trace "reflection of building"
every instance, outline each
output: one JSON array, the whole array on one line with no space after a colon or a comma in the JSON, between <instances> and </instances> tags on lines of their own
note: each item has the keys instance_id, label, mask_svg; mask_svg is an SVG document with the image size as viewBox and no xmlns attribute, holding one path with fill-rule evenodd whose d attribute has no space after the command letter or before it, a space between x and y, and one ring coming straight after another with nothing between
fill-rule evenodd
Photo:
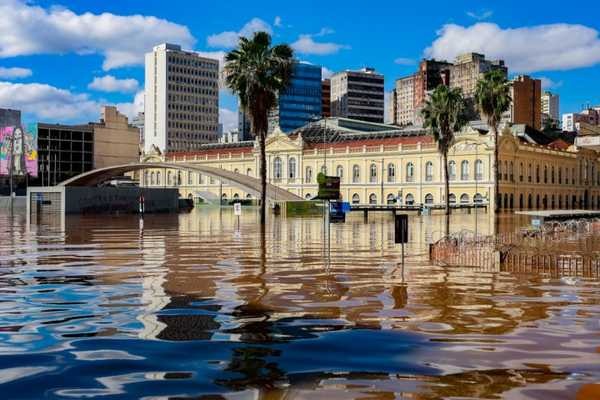
<instances>
[{"instance_id":1,"label":"reflection of building","mask_svg":"<svg viewBox=\"0 0 600 400\"><path fill-rule=\"evenodd\" d=\"M283 132L288 132L304 125L312 119L321 117L322 98L321 77L321 66L309 64L300 62L294 64L290 81L288 87L279 94L277 107L270 113L269 124L269 132L272 132L278 125Z\"/></svg>"},{"instance_id":2,"label":"reflection of building","mask_svg":"<svg viewBox=\"0 0 600 400\"><path fill-rule=\"evenodd\" d=\"M384 76L375 72L374 68L364 68L359 71L345 71L334 74L331 78L331 115L335 117L350 118L369 122L384 123Z\"/></svg>"},{"instance_id":3,"label":"reflection of building","mask_svg":"<svg viewBox=\"0 0 600 400\"><path fill-rule=\"evenodd\" d=\"M526 75L521 75L516 77L511 81L510 88L511 104L509 109L505 116L506 121L515 124L524 124L539 130L542 128L541 119L541 80L537 79L532 79Z\"/></svg>"},{"instance_id":4,"label":"reflection of building","mask_svg":"<svg viewBox=\"0 0 600 400\"><path fill-rule=\"evenodd\" d=\"M317 192L316 175L322 171L341 177L341 194L345 200L354 203L386 204L399 201L403 204L445 204L443 171L437 146L425 130L418 128L400 128L390 125L369 123L348 119L332 118L327 120L329 142L323 143L324 121L292 132L289 137L279 132L267 137L268 181L304 198L313 198ZM600 203L600 171L595 151L576 148L563 141L556 141L524 125L515 125L509 130L505 130L501 136L499 173L501 206L508 209L521 208L563 208L598 207ZM492 173L493 141L487 133L487 127L473 124L457 134L457 141L449 151L450 202L463 204L493 202L493 191L494 178ZM166 154L166 161L200 164L222 168L257 178L258 167L255 142L249 141L232 145L208 146L196 152ZM241 190L194 173L181 178L180 193L185 197L200 192L222 193L225 198L250 196ZM155 177L150 171L149 185L164 185L164 170L160 181L160 170ZM167 185L175 185L177 181L172 179Z\"/></svg>"},{"instance_id":5,"label":"reflection of building","mask_svg":"<svg viewBox=\"0 0 600 400\"><path fill-rule=\"evenodd\" d=\"M46 186L53 185L78 174L97 168L134 162L139 161L139 136L138 129L128 125L127 117L119 113L115 107L106 106L102 108L102 117L100 122L83 125L70 125L37 123L39 156L38 160L39 178L39 184Z\"/></svg>"},{"instance_id":6,"label":"reflection of building","mask_svg":"<svg viewBox=\"0 0 600 400\"><path fill-rule=\"evenodd\" d=\"M149 152L152 146L156 146L160 151L186 151L196 149L200 144L218 141L218 98L219 64L218 60L202 57L194 52L183 51L180 46L172 44L162 44L154 47L152 52L145 55L145 151Z\"/></svg>"}]
</instances>

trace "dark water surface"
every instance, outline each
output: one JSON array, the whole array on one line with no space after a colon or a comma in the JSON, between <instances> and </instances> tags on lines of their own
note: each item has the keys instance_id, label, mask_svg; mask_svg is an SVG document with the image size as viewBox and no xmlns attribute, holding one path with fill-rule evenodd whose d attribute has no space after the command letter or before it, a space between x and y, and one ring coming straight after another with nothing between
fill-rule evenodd
<instances>
[{"instance_id":1,"label":"dark water surface","mask_svg":"<svg viewBox=\"0 0 600 400\"><path fill-rule=\"evenodd\" d=\"M411 242L407 247L407 266L401 268L399 247L393 243L393 221L389 215L375 215L365 224L360 214L332 227L330 247L324 246L321 219L271 219L264 244L260 242L254 210L245 209L239 225L231 209L201 209L188 214L146 216L142 224L137 216L89 216L68 218L64 228L50 224L27 227L24 215L11 216L0 210L0 398L109 398L290 399L384 399L495 398L522 399L600 398L600 284L593 279L546 276L538 273L510 273L492 269L433 267L426 262L425 239L438 236L442 221L437 217L411 218ZM454 216L456 229L473 229L473 215ZM487 218L480 216L478 230L488 230Z\"/></svg>"}]
</instances>

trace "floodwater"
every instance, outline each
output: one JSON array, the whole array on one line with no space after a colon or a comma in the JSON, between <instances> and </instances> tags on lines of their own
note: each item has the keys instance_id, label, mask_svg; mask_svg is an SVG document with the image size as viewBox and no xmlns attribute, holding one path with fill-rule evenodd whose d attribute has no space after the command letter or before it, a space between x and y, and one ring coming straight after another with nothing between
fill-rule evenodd
<instances>
[{"instance_id":1,"label":"floodwater","mask_svg":"<svg viewBox=\"0 0 600 400\"><path fill-rule=\"evenodd\" d=\"M406 265L402 268L400 245L394 245L392 216L375 213L366 224L361 214L350 216L345 224L331 224L329 245L325 244L321 218L270 218L264 243L256 230L257 210L245 208L239 222L231 208L204 208L180 215L114 216L69 217L63 227L50 221L27 227L24 215L0 212L0 397L8 399L70 398L223 399L397 399L482 398L533 399L600 399L600 286L597 280L467 267L439 267L428 265L425 243L439 236L444 217L410 217L411 242L406 246ZM474 229L475 215L453 215L453 229ZM478 215L477 229L484 234L491 225L486 215ZM509 220L506 227L521 223Z\"/></svg>"}]
</instances>

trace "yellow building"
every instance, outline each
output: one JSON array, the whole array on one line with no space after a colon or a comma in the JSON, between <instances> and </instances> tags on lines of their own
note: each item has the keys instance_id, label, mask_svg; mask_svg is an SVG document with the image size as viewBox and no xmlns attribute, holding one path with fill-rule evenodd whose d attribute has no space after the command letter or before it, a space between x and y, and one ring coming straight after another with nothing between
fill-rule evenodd
<instances>
[{"instance_id":1,"label":"yellow building","mask_svg":"<svg viewBox=\"0 0 600 400\"><path fill-rule=\"evenodd\" d=\"M317 193L316 175L321 171L341 177L341 192L343 199L355 204L384 204L388 203L440 205L445 203L443 169L437 146L427 131L416 127L400 128L396 126L365 122L341 118L327 118L299 129L287 135L278 130L268 137L266 143L268 181L304 198L313 198ZM598 168L598 155L595 151L578 149L560 140L552 141L536 131L532 133L515 126L513 130L505 129L500 141L500 196L502 209L600 207L600 172ZM456 140L449 153L450 202L454 204L490 203L493 210L493 138L487 134L487 127L473 123L456 134ZM204 145L199 151L145 156L145 162L160 161L217 167L257 178L258 164L258 149L253 141ZM182 197L212 199L250 198L248 194L237 188L193 172L162 170L147 170L142 177L142 184L149 186L178 186Z\"/></svg>"}]
</instances>

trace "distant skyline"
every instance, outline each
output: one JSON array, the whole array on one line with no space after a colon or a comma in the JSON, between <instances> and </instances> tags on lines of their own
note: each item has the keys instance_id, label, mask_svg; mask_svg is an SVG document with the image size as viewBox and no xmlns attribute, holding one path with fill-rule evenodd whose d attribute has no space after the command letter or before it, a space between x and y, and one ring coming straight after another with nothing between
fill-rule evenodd
<instances>
[{"instance_id":1,"label":"distant skyline","mask_svg":"<svg viewBox=\"0 0 600 400\"><path fill-rule=\"evenodd\" d=\"M0 14L4 16L0 29L0 107L23 109L25 123L34 121L79 123L98 119L101 104L114 104L129 117L143 110L144 67L142 56L158 43L171 42L209 57L222 59L225 53L236 45L239 35L248 35L258 30L270 32L276 42L291 43L299 60L321 65L325 77L337 71L371 66L384 75L386 92L392 90L395 79L413 73L422 57L452 60L457 54L473 51L483 53L490 59L503 58L506 62L511 76L524 73L542 80L544 88L560 94L560 113L579 111L584 104L600 105L600 65L599 6L588 5L585 12L557 1L516 2L466 1L441 2L425 6L421 3L389 2L365 6L364 2L333 1L326 3L309 0L299 3L268 1L258 2L192 2L181 0L162 1L158 0L117 2L47 1L0 0ZM220 103L220 120L226 130L237 127L237 100L223 88Z\"/></svg>"}]
</instances>

